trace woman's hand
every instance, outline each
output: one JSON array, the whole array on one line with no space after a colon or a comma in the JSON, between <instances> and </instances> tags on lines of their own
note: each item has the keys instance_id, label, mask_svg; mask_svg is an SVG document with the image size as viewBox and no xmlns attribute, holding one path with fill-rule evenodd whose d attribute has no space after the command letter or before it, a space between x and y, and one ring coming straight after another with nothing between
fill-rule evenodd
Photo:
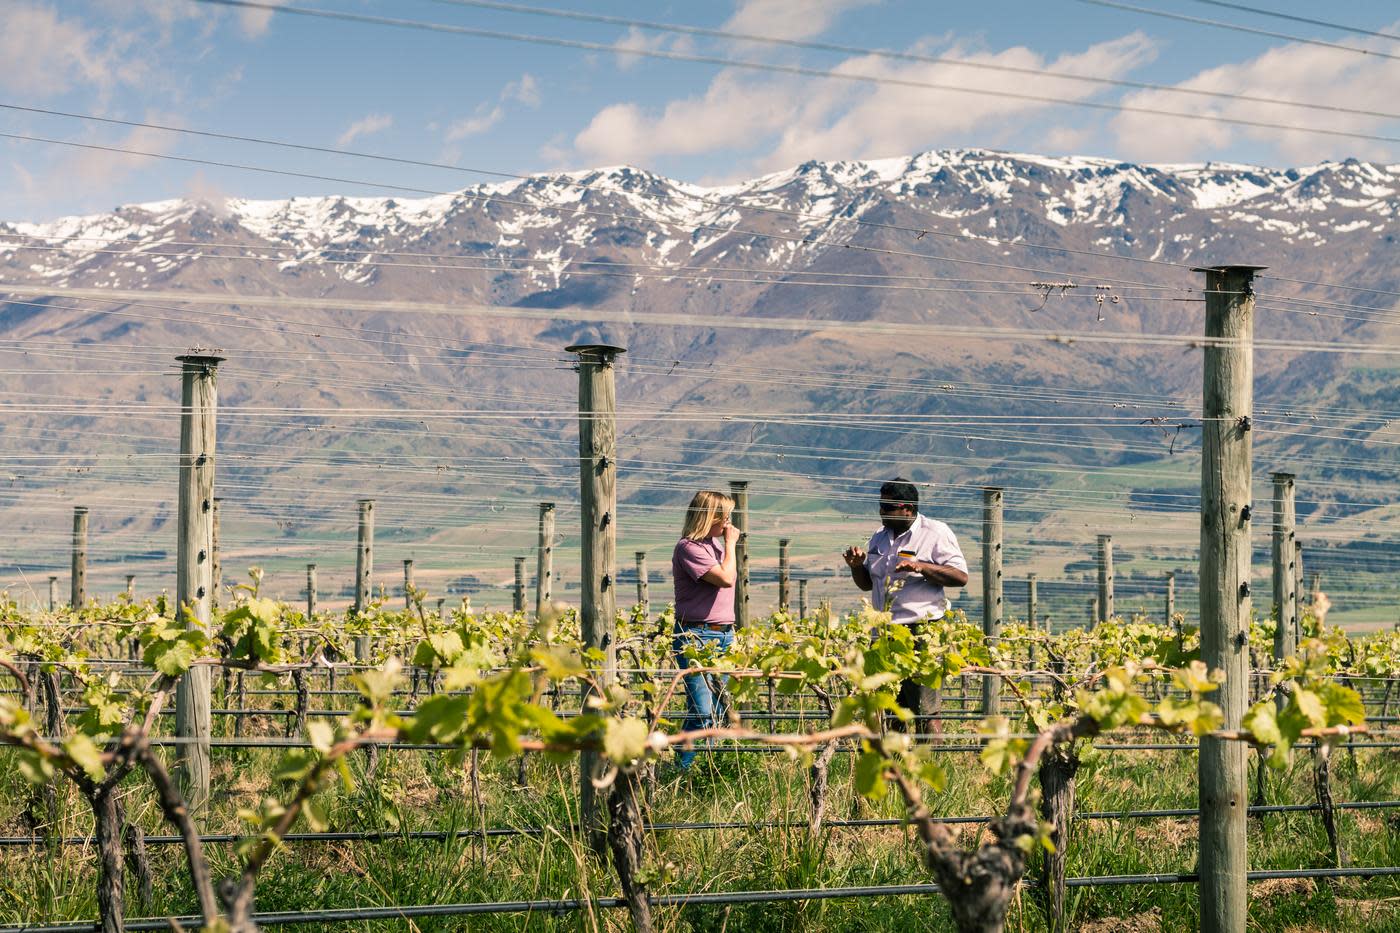
<instances>
[{"instance_id":1,"label":"woman's hand","mask_svg":"<svg viewBox=\"0 0 1400 933\"><path fill-rule=\"evenodd\" d=\"M741 535L740 530L730 522L726 521L722 530L727 548L731 547L737 542Z\"/></svg>"}]
</instances>

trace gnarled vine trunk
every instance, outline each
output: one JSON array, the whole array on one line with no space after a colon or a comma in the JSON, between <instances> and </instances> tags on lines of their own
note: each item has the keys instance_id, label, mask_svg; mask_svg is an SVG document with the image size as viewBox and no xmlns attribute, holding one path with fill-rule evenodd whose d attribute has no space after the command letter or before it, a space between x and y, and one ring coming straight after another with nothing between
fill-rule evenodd
<instances>
[{"instance_id":1,"label":"gnarled vine trunk","mask_svg":"<svg viewBox=\"0 0 1400 933\"><path fill-rule=\"evenodd\" d=\"M122 841L122 822L116 787L105 787L89 798L95 821L95 835L98 858L98 877L97 896L100 933L122 933L124 929L124 863Z\"/></svg>"},{"instance_id":2,"label":"gnarled vine trunk","mask_svg":"<svg viewBox=\"0 0 1400 933\"><path fill-rule=\"evenodd\" d=\"M1318 802L1321 807L1321 818L1328 838L1333 866L1339 868L1345 864L1346 856L1341 846L1336 819L1336 813L1330 785L1330 748L1324 745L1315 750L1313 777Z\"/></svg>"},{"instance_id":3,"label":"gnarled vine trunk","mask_svg":"<svg viewBox=\"0 0 1400 933\"><path fill-rule=\"evenodd\" d=\"M1038 773L1042 791L1041 811L1043 818L1051 825L1051 839L1056 849L1045 856L1042 882L1050 929L1056 933L1067 929L1065 913L1067 853L1070 841L1075 808L1076 790L1076 775L1080 765L1079 757L1071 748L1055 747L1048 750L1042 759Z\"/></svg>"},{"instance_id":4,"label":"gnarled vine trunk","mask_svg":"<svg viewBox=\"0 0 1400 933\"><path fill-rule=\"evenodd\" d=\"M810 770L809 800L810 804L809 817L809 832L814 838L819 835L823 825L828 793L830 765L837 750L838 742L830 741L820 745L814 757Z\"/></svg>"},{"instance_id":5,"label":"gnarled vine trunk","mask_svg":"<svg viewBox=\"0 0 1400 933\"><path fill-rule=\"evenodd\" d=\"M637 933L653 933L647 886L640 878L643 859L644 833L640 800L642 790L639 773L632 770L622 770L617 774L608 798L609 820L607 837L617 875Z\"/></svg>"}]
</instances>

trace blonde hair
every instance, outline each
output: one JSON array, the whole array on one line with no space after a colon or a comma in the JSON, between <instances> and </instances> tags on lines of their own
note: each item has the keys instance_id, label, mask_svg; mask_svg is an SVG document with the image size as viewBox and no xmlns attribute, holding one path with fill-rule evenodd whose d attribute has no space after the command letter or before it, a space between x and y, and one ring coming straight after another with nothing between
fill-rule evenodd
<instances>
[{"instance_id":1,"label":"blonde hair","mask_svg":"<svg viewBox=\"0 0 1400 933\"><path fill-rule=\"evenodd\" d=\"M732 498L720 492L705 490L696 493L689 504L681 537L692 540L703 540L710 537L709 531L718 516L728 519L735 504Z\"/></svg>"}]
</instances>

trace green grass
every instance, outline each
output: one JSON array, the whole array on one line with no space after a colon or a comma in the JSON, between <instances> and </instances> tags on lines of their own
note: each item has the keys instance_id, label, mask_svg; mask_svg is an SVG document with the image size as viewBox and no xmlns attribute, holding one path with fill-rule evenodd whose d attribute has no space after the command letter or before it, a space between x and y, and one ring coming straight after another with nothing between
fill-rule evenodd
<instances>
[{"instance_id":1,"label":"green grass","mask_svg":"<svg viewBox=\"0 0 1400 933\"><path fill-rule=\"evenodd\" d=\"M615 895L618 887L608 867L593 860L568 826L576 820L577 765L530 758L526 786L516 784L516 762L482 758L485 821L489 826L551 827L544 835L488 839L484 855L475 840L294 843L272 860L259 885L257 907L265 911ZM906 827L831 828L814 840L806 831L806 769L781 754L718 753L702 757L689 775L664 767L649 814L654 822L791 820L779 829L652 832L646 859L658 893L879 885L928 881ZM459 829L478 825L466 772L439 753L386 751L372 780L365 773L366 755L353 757L357 788L325 791L334 830ZM658 908L661 930L930 931L950 928L942 898L908 896L723 907ZM1251 930L1400 930L1400 880L1267 882L1252 885ZM95 916L93 851L82 845L50 853L41 848L0 849L0 924L86 919ZM1071 876L1192 871L1196 860L1194 819L1126 819L1077 822L1068 857ZM1094 756L1080 774L1079 811L1191 807L1195 799L1195 755L1178 752L1119 752ZM1197 909L1193 884L1071 890L1075 929L1192 931ZM1313 868L1328 864L1327 842L1316 813L1252 817L1249 830L1251 868ZM621 930L629 927L624 911L604 910L557 915L543 913L389 921L348 925L360 930ZM267 792L275 751L214 749L215 798L207 824L210 832L234 829L236 809L253 805ZM1336 752L1333 793L1338 800L1400 798L1400 766L1389 751ZM950 784L930 805L945 815L988 814L1006 797L1006 781L986 775L972 754L944 755ZM1340 817L1346 853L1356 865L1400 865L1399 813L1345 810ZM141 904L129 886L128 916L187 914L194 908L180 848L152 847L155 886L150 903ZM853 795L848 754L833 760L828 818L902 815L893 798L869 804ZM1269 776L1269 802L1312 802L1310 758L1300 752L1289 770ZM23 833L17 817L28 792L2 755L0 802L6 835ZM164 832L145 784L134 777L127 782L127 810L150 832ZM1010 917L1010 931L1046 929L1037 894L1028 887ZM64 832L83 833L91 825L81 801L66 789ZM234 872L232 846L211 845L216 876ZM958 831L969 844L979 830L965 825Z\"/></svg>"}]
</instances>

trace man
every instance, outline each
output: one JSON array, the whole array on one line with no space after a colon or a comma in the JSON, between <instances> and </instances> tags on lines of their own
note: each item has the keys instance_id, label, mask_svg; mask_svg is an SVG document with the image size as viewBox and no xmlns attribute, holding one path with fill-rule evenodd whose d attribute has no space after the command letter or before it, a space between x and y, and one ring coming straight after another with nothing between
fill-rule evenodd
<instances>
[{"instance_id":1,"label":"man","mask_svg":"<svg viewBox=\"0 0 1400 933\"><path fill-rule=\"evenodd\" d=\"M941 619L948 609L944 586L963 587L968 583L967 564L952 530L945 524L919 514L917 486L904 478L896 478L881 485L879 509L882 528L873 535L866 550L853 546L842 555L857 586L872 595L872 605L878 610L884 610L888 598L893 623L907 625L915 635L923 624ZM937 699L935 692L912 681L903 681L897 698L900 705L916 714L920 732L932 731ZM903 582L891 596L887 596L894 581Z\"/></svg>"}]
</instances>

